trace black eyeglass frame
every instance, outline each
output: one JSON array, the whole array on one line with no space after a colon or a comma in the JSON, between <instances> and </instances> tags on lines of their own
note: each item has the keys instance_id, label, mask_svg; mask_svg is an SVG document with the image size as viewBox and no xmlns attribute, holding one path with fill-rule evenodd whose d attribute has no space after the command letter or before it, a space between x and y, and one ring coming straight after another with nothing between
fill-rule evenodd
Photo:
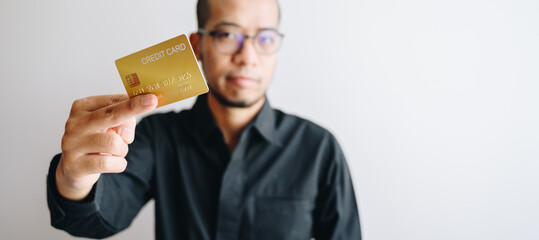
<instances>
[{"instance_id":1,"label":"black eyeglass frame","mask_svg":"<svg viewBox=\"0 0 539 240\"><path fill-rule=\"evenodd\" d=\"M217 44L215 36L219 33L222 32L227 32L225 31L219 30L215 30L211 31L201 28L199 28L197 32L199 34L205 35L209 35L212 37L214 45L219 52L223 54L233 55L241 51L246 40L249 39L255 39L258 35L260 32L265 31L269 31L267 30L273 31L281 38L278 46L274 51L270 52L261 52L261 51L258 47L254 47L259 53L267 55L272 54L278 51L280 48L282 44L282 39L283 39L285 35L281 33L274 29L268 28L264 29L260 29L255 35L247 35L241 32L240 33L243 37L244 39L239 48L235 52L229 53L221 51L217 45Z\"/></svg>"}]
</instances>

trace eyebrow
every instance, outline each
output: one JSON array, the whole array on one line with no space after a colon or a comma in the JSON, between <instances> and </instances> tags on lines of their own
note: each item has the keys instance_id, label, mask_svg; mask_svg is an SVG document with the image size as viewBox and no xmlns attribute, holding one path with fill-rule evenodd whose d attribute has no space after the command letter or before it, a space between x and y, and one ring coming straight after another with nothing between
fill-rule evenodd
<instances>
[{"instance_id":1,"label":"eyebrow","mask_svg":"<svg viewBox=\"0 0 539 240\"><path fill-rule=\"evenodd\" d=\"M235 27L242 28L240 25L233 22L226 21L222 21L218 23L213 27L216 28L223 26L231 26ZM272 30L279 31L275 28L271 27L263 27L265 28L260 28L257 30Z\"/></svg>"},{"instance_id":2,"label":"eyebrow","mask_svg":"<svg viewBox=\"0 0 539 240\"><path fill-rule=\"evenodd\" d=\"M222 21L218 23L213 27L227 26L231 26L240 27L238 24L231 22L226 21Z\"/></svg>"}]
</instances>

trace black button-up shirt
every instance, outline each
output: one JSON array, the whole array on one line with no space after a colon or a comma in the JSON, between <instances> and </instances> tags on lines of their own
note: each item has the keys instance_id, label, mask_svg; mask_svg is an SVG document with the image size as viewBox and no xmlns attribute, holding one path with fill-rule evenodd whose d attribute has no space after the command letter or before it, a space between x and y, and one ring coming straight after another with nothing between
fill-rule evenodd
<instances>
[{"instance_id":1,"label":"black button-up shirt","mask_svg":"<svg viewBox=\"0 0 539 240\"><path fill-rule=\"evenodd\" d=\"M216 124L208 107L207 96L199 96L192 110L153 115L143 119L137 126L135 140L129 147L127 170L120 174L102 174L89 196L81 202L72 202L62 198L57 191L54 176L60 156L56 156L51 163L48 179L48 201L53 226L64 230L73 235L100 238L112 235L127 227L143 205L151 199L155 199L156 239L211 239L222 240L245 239L360 239L360 225L354 192L345 158L335 138L326 130L308 121L271 108L267 101L256 117L244 130L233 152L229 152L221 131Z\"/></svg>"}]
</instances>

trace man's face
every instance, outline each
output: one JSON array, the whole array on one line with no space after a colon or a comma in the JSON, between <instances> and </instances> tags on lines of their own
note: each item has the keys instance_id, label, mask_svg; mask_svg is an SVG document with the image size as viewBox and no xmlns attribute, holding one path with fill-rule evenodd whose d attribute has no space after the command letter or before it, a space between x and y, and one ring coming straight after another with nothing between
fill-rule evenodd
<instances>
[{"instance_id":1,"label":"man's face","mask_svg":"<svg viewBox=\"0 0 539 240\"><path fill-rule=\"evenodd\" d=\"M200 35L199 54L211 92L222 104L239 107L247 107L264 100L266 91L272 78L277 59L277 53L267 54L259 53L255 47L253 39L246 39L242 47L238 52L231 54L225 54L217 50L210 35ZM224 31L240 31L247 36L254 36L260 29L278 29L278 8L275 0L222 0L220 1L210 1L210 17L205 25L205 29L211 31L219 30Z\"/></svg>"}]
</instances>

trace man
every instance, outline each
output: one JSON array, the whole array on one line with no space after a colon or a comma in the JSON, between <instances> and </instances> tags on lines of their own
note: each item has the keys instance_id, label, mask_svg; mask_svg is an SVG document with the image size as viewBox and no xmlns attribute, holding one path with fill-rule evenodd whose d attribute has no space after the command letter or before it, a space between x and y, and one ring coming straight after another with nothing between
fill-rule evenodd
<instances>
[{"instance_id":1,"label":"man","mask_svg":"<svg viewBox=\"0 0 539 240\"><path fill-rule=\"evenodd\" d=\"M310 122L271 108L266 98L266 91L272 78L282 35L277 31L279 22L279 8L276 0L200 0L197 6L199 31L189 36L197 57L202 63L211 93L199 97L191 110L174 113L158 114L143 119L137 127L135 140L135 116L156 108L157 98L153 95L139 96L129 99L124 95L95 96L75 101L62 138L62 152L52 160L48 178L48 200L51 213L52 225L77 236L101 238L114 234L126 228L144 204L151 199L155 199L156 225L156 239L360 239L359 219L352 185L344 156L337 142L329 132Z\"/></svg>"}]
</instances>

